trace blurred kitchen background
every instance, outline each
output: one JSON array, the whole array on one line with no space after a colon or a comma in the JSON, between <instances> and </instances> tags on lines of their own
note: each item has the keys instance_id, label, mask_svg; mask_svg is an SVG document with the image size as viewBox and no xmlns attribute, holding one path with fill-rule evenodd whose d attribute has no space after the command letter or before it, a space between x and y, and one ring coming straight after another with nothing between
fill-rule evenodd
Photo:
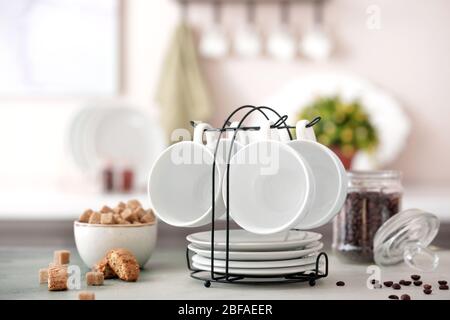
<instances>
[{"instance_id":1,"label":"blurred kitchen background","mask_svg":"<svg viewBox=\"0 0 450 320\"><path fill-rule=\"evenodd\" d=\"M189 129L189 120L203 120L219 126L230 111L243 104L268 105L289 116L291 124L301 117L311 118L319 114L323 119L316 129L319 141L332 147L348 167L360 169L395 169L403 172L404 208L418 207L434 213L444 222L450 220L450 89L450 2L443 0L358 0L289 0L193 0L189 1L159 0L0 0L0 244L43 243L47 241L72 242L70 223L86 208L99 208L105 204L113 206L119 201L137 197L148 206L145 190L146 175L158 153L169 143L172 129L182 127ZM162 231L175 229L162 225Z\"/></svg>"}]
</instances>

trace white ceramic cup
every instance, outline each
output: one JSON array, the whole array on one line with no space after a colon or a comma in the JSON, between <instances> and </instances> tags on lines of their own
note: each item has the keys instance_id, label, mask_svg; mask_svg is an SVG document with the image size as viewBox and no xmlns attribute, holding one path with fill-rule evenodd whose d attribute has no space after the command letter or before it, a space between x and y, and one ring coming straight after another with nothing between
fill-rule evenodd
<instances>
[{"instance_id":1,"label":"white ceramic cup","mask_svg":"<svg viewBox=\"0 0 450 320\"><path fill-rule=\"evenodd\" d=\"M234 39L234 49L237 54L242 57L249 58L254 57L260 54L262 50L262 43L261 38L256 28L253 24L247 24L239 30Z\"/></svg>"},{"instance_id":2,"label":"white ceramic cup","mask_svg":"<svg viewBox=\"0 0 450 320\"><path fill-rule=\"evenodd\" d=\"M296 128L296 132L297 140L288 141L287 145L292 148L308 163L314 177L315 183L315 196L312 200L312 205L309 213L299 220L297 228L302 229L309 229L316 228L325 224L331 220L340 210L345 200L347 189L347 179L346 172L341 162L332 150L321 144L316 142L316 138L312 127L308 128L305 126L310 122L306 120L297 121ZM282 135L282 140L286 141L286 135Z\"/></svg>"},{"instance_id":3,"label":"white ceramic cup","mask_svg":"<svg viewBox=\"0 0 450 320\"><path fill-rule=\"evenodd\" d=\"M288 27L284 22L280 27L270 34L267 43L267 51L269 55L278 60L288 61L294 59L296 52L296 45L295 40L293 36L289 31Z\"/></svg>"},{"instance_id":4,"label":"white ceramic cup","mask_svg":"<svg viewBox=\"0 0 450 320\"><path fill-rule=\"evenodd\" d=\"M174 144L166 149L158 158L150 171L148 183L148 196L156 215L163 221L171 225L181 227L195 227L204 225L212 221L212 164L214 160L214 156L210 149L203 144L203 134L205 129L211 127L205 123L200 123L195 127L193 141L184 141ZM220 165L215 165L215 218L219 217L219 212L224 212L224 206L221 192L222 170Z\"/></svg>"},{"instance_id":5,"label":"white ceramic cup","mask_svg":"<svg viewBox=\"0 0 450 320\"><path fill-rule=\"evenodd\" d=\"M230 49L230 45L226 34L218 23L215 24L207 28L203 33L200 40L199 47L199 51L202 56L206 58L217 59L221 58L227 55Z\"/></svg>"},{"instance_id":6,"label":"white ceramic cup","mask_svg":"<svg viewBox=\"0 0 450 320\"><path fill-rule=\"evenodd\" d=\"M254 142L245 146L234 155L230 162L230 171L229 204L230 214L234 221L247 231L259 234L269 234L287 230L296 225L309 212L310 200L314 193L314 179L304 160L291 148L282 142L273 140L270 133L270 122L261 123L260 134L260 141ZM226 179L224 179L224 185L222 190L224 199L226 199Z\"/></svg>"}]
</instances>

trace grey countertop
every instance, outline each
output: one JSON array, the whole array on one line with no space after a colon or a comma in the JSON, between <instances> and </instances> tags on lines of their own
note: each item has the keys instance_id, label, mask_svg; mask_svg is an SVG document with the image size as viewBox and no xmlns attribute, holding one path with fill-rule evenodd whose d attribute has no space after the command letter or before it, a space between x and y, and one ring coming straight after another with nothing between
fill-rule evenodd
<instances>
[{"instance_id":1,"label":"grey countertop","mask_svg":"<svg viewBox=\"0 0 450 320\"><path fill-rule=\"evenodd\" d=\"M450 250L439 250L440 264L437 270L431 273L421 273L423 282L432 284L434 289L432 295L425 295L420 287L409 286L396 291L391 288L373 289L367 289L366 282L369 275L366 273L367 265L345 264L331 254L329 276L318 281L315 287L311 287L306 283L301 283L270 285L219 284L214 282L210 288L205 288L202 283L191 278L186 267L184 246L171 244L159 246L136 283L128 283L117 280L106 280L104 286L86 288L84 281L81 289L95 291L97 299L197 299L201 300L214 299L368 299L386 299L391 294L400 295L406 293L414 299L450 299L450 291L437 290L437 280L441 279L450 280ZM46 285L38 285L38 269L47 266L52 257L53 250L62 248L58 246L45 247L4 246L0 248L0 299L77 299L78 290L71 290L63 292L51 292L47 291ZM407 279L412 273L419 273L402 264L397 266L381 269L381 281ZM72 256L71 264L76 264L80 266L83 274L89 270L82 263L75 248L71 248ZM337 287L335 283L341 279L347 284L343 287Z\"/></svg>"}]
</instances>

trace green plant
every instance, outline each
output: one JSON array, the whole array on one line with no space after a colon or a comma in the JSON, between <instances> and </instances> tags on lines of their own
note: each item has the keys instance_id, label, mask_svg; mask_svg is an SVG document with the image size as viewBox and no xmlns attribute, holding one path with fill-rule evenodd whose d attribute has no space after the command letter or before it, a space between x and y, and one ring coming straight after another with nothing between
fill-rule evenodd
<instances>
[{"instance_id":1,"label":"green plant","mask_svg":"<svg viewBox=\"0 0 450 320\"><path fill-rule=\"evenodd\" d=\"M314 126L315 133L319 142L327 146L339 148L344 155L349 157L359 150L371 151L375 149L378 143L378 137L375 129L363 108L360 102L356 100L350 103L344 102L337 96L333 97L320 97L304 108L298 115L298 119L312 119L317 116L321 116L321 121Z\"/></svg>"}]
</instances>

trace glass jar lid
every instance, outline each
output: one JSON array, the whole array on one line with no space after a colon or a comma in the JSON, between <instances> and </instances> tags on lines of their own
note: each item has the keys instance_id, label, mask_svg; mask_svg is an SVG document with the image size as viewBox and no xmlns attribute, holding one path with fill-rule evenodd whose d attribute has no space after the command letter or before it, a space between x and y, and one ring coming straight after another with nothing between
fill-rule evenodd
<instances>
[{"instance_id":1,"label":"glass jar lid","mask_svg":"<svg viewBox=\"0 0 450 320\"><path fill-rule=\"evenodd\" d=\"M433 240L437 234L439 229L439 219L433 214L417 209L408 209L395 215L385 222L378 230L375 235L373 244L374 250L374 259L377 264L382 265L390 265L399 263L403 260L409 265L414 268L422 270L432 270L437 266L438 258L436 254L426 248Z\"/></svg>"},{"instance_id":2,"label":"glass jar lid","mask_svg":"<svg viewBox=\"0 0 450 320\"><path fill-rule=\"evenodd\" d=\"M348 171L348 176L350 179L357 180L373 180L394 179L401 179L402 175L400 171L392 170L376 170L366 171L350 170L352 171Z\"/></svg>"}]
</instances>

